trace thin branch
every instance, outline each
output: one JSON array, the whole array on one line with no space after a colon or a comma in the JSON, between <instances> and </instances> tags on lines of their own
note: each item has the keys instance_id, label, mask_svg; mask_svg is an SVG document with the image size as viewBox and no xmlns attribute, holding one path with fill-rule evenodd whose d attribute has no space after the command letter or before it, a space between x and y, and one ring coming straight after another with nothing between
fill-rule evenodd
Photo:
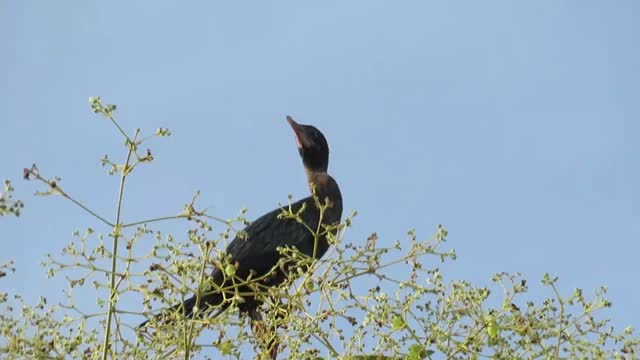
<instances>
[{"instance_id":1,"label":"thin branch","mask_svg":"<svg viewBox=\"0 0 640 360\"><path fill-rule=\"evenodd\" d=\"M117 291L116 284L117 253L119 240L122 230L120 224L121 215L124 192L125 181L128 174L128 168L134 148L134 144L129 141L129 147L124 169L122 171L119 189L116 222L113 233L113 243L110 285L109 305L107 314L105 336L103 346L102 360L107 360L110 346L109 341L111 330L112 319L115 308L115 302ZM140 130L137 130L134 139L138 136ZM121 130L119 126L117 127Z\"/></svg>"},{"instance_id":2,"label":"thin branch","mask_svg":"<svg viewBox=\"0 0 640 360\"><path fill-rule=\"evenodd\" d=\"M54 191L59 194L90 214L110 227L114 227L114 224L90 209L75 199L63 190L58 183L52 180L48 180L42 177L39 173L35 165L29 169L25 168L25 174L31 175L33 175L36 179L41 181L45 183L50 187L51 191ZM25 179L27 176L25 175Z\"/></svg>"},{"instance_id":3,"label":"thin branch","mask_svg":"<svg viewBox=\"0 0 640 360\"><path fill-rule=\"evenodd\" d=\"M156 222L178 219L187 218L188 216L184 214L178 214L180 215L167 216L161 217L145 220L138 221L121 225L121 228L125 228Z\"/></svg>"}]
</instances>

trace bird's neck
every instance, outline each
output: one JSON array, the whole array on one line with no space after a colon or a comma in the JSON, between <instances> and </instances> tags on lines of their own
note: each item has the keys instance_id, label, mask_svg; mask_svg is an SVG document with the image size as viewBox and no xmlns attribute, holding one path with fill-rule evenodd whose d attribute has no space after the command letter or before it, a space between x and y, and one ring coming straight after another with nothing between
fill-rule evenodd
<instances>
[{"instance_id":1,"label":"bird's neck","mask_svg":"<svg viewBox=\"0 0 640 360\"><path fill-rule=\"evenodd\" d=\"M342 210L342 196L337 182L325 171L311 171L307 170L308 184L313 195L315 190L315 195L322 205L327 199L330 203L329 207L324 214L324 218L325 223L339 223L341 218Z\"/></svg>"},{"instance_id":2,"label":"bird's neck","mask_svg":"<svg viewBox=\"0 0 640 360\"><path fill-rule=\"evenodd\" d=\"M313 194L314 188L317 195L325 195L329 192L330 178L326 171L321 171L306 169L306 173L310 190Z\"/></svg>"}]
</instances>

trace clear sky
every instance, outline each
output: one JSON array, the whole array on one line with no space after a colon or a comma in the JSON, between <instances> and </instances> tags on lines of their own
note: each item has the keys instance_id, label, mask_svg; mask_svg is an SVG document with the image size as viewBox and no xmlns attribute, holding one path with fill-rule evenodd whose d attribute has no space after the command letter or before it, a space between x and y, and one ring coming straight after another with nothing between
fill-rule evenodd
<instances>
[{"instance_id":1,"label":"clear sky","mask_svg":"<svg viewBox=\"0 0 640 360\"><path fill-rule=\"evenodd\" d=\"M450 230L449 243L460 257L444 274L449 279L467 279L483 286L495 271L522 272L529 281L532 297L552 296L538 283L545 271L560 276L560 287L567 295L577 286L590 295L599 285L608 285L615 309L608 313L617 327L640 326L640 290L638 286L640 243L640 66L640 6L634 1L363 1L194 2L166 1L53 2L0 0L0 131L3 149L0 153L0 178L12 178L26 206L22 218L0 218L1 260L16 260L18 274L2 280L2 288L18 291L34 301L40 294L60 293L62 279L47 280L39 263L47 252L59 253L74 229L90 226L105 231L90 217L60 198L33 198L34 184L19 181L22 168L35 162L45 174L62 176L64 187L99 212L112 215L118 182L97 165L104 153L122 159L121 141L108 123L90 112L87 100L91 95L119 105L117 115L126 130L169 127L174 135L151 144L157 160L137 173L129 184L124 217L129 220L176 213L197 188L202 191L201 201L215 216L232 217L244 206L252 219L286 201L289 193L298 198L308 194L294 139L284 119L288 113L300 122L314 124L326 134L331 148L330 171L341 185L346 210L357 209L360 213L347 237L357 243L376 230L382 244L402 239L412 226L424 237L431 236L440 222Z\"/></svg>"}]
</instances>

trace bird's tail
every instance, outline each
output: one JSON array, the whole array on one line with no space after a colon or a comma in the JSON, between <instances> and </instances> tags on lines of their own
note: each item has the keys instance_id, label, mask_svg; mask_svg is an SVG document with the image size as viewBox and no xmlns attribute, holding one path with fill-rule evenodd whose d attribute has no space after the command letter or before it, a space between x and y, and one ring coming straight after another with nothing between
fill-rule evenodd
<instances>
[{"instance_id":1,"label":"bird's tail","mask_svg":"<svg viewBox=\"0 0 640 360\"><path fill-rule=\"evenodd\" d=\"M199 298L195 295L181 303L177 304L155 316L156 322L161 323L167 323L171 321L167 318L172 314L178 312L182 312L183 316L188 319L193 318L196 313L196 304ZM211 294L201 295L197 312L201 315L210 314L212 310L217 308L218 312L216 314L221 312L229 306L229 303L223 304L224 300L223 296L219 293L213 293ZM145 327L151 319L149 319L138 325L139 329Z\"/></svg>"}]
</instances>

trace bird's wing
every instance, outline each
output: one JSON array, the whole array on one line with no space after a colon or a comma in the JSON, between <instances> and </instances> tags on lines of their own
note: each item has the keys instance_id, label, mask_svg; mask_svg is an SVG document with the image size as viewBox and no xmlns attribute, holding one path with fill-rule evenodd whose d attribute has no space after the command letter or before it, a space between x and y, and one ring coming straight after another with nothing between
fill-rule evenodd
<instances>
[{"instance_id":1,"label":"bird's wing","mask_svg":"<svg viewBox=\"0 0 640 360\"><path fill-rule=\"evenodd\" d=\"M252 269L258 274L265 274L276 265L280 257L278 248L287 246L298 248L301 252L311 254L313 250L313 235L304 225L297 222L293 219L281 219L277 217L283 212L283 208L278 208L260 217L244 229L245 236L238 236L227 246L227 253L231 258L232 263L239 262L238 276L247 276ZM292 212L296 212L302 207L304 203L308 203L304 213L318 211L312 207L313 202L309 197L291 204ZM315 224L306 224L313 229Z\"/></svg>"}]
</instances>

